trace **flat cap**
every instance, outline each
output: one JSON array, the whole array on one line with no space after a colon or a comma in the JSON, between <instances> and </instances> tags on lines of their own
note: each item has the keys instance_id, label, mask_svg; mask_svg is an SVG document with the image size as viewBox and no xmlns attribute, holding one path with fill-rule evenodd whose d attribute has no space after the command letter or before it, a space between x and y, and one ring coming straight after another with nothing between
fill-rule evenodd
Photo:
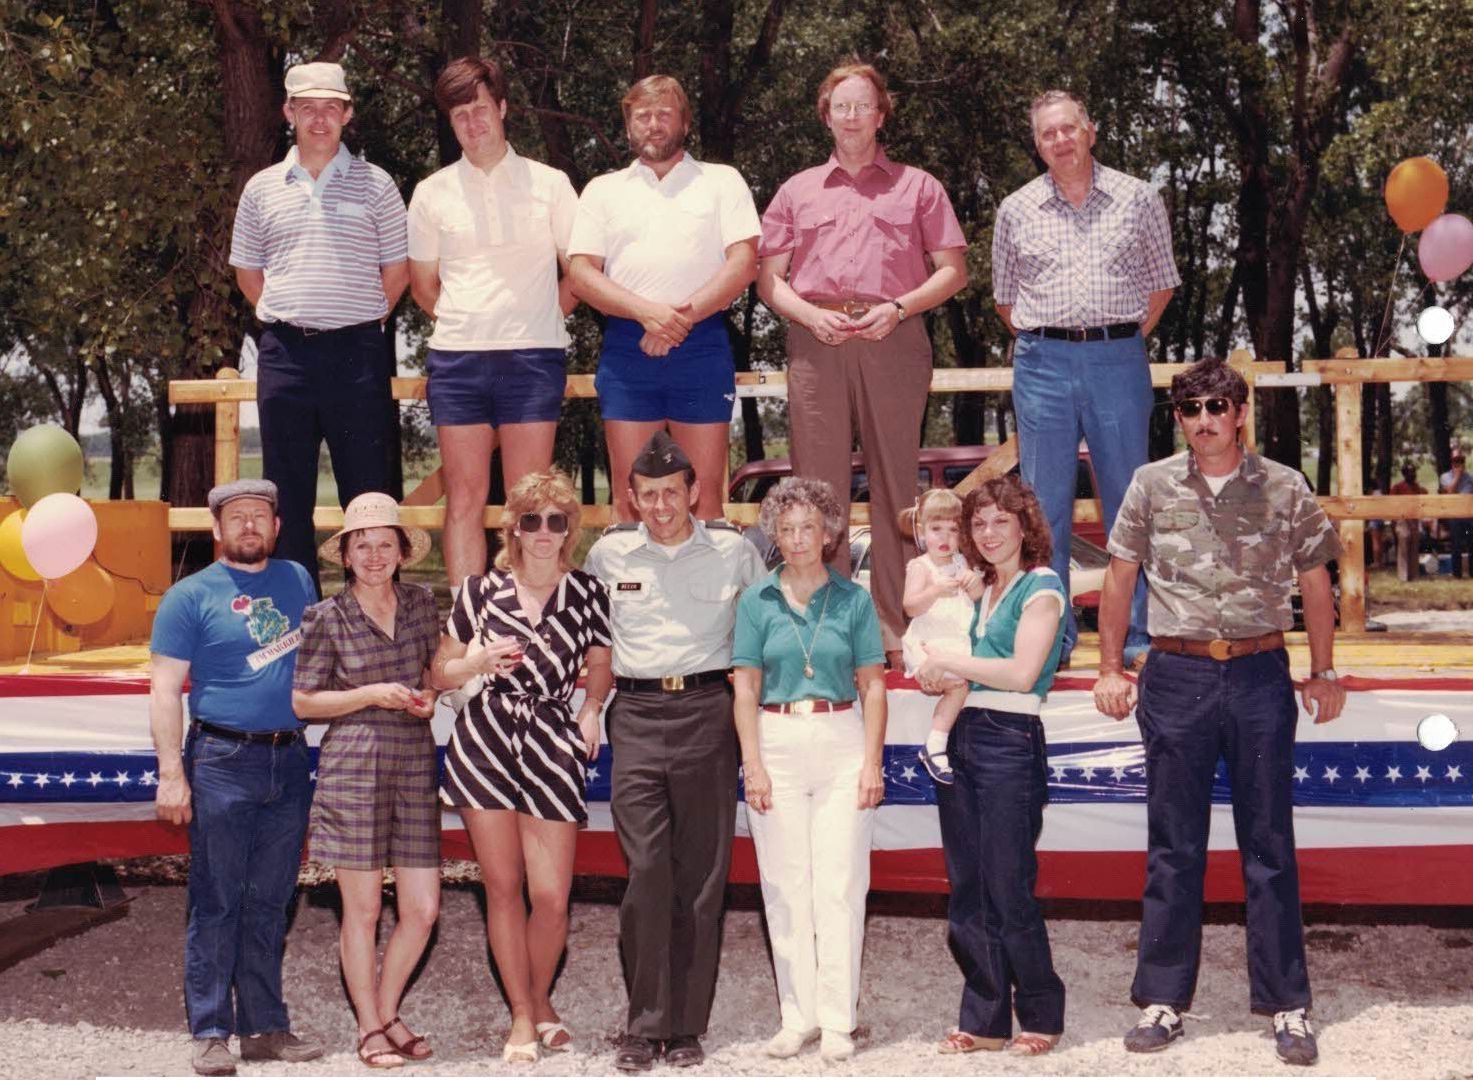
<instances>
[{"instance_id":1,"label":"flat cap","mask_svg":"<svg viewBox=\"0 0 1473 1080\"><path fill-rule=\"evenodd\" d=\"M633 474L653 479L659 478L679 472L692 472L693 468L691 461L675 440L663 428L654 434L630 466Z\"/></svg>"},{"instance_id":2,"label":"flat cap","mask_svg":"<svg viewBox=\"0 0 1473 1080\"><path fill-rule=\"evenodd\" d=\"M263 479L238 479L212 488L208 494L207 501L212 515L218 517L224 505L234 500L242 498L256 498L268 501L274 511L277 507L278 500L277 487L273 482Z\"/></svg>"}]
</instances>

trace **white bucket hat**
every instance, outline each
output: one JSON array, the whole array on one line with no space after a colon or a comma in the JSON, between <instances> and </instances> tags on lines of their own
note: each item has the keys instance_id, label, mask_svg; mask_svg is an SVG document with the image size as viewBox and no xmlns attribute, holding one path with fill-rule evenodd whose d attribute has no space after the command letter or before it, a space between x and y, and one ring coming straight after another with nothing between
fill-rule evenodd
<instances>
[{"instance_id":1,"label":"white bucket hat","mask_svg":"<svg viewBox=\"0 0 1473 1080\"><path fill-rule=\"evenodd\" d=\"M404 558L401 566L408 567L420 562L432 549L432 539L423 528L403 525L400 520L399 506L390 495L377 492L366 492L355 497L344 510L344 526L319 547L320 558L335 565L343 565L339 542L347 533L375 527L390 527L402 529L409 539L410 551Z\"/></svg>"}]
</instances>

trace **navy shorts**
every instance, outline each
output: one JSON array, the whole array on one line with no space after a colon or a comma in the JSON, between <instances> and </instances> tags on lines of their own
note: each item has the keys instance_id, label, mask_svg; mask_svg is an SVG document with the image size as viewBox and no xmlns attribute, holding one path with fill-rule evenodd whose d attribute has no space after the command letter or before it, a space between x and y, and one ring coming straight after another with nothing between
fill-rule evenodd
<instances>
[{"instance_id":1,"label":"navy shorts","mask_svg":"<svg viewBox=\"0 0 1473 1080\"><path fill-rule=\"evenodd\" d=\"M640 351L638 343L645 331L637 321L610 317L606 323L595 384L604 421L703 423L730 423L735 399L734 367L730 343L721 314L696 323L682 344L665 357L651 357Z\"/></svg>"},{"instance_id":2,"label":"navy shorts","mask_svg":"<svg viewBox=\"0 0 1473 1080\"><path fill-rule=\"evenodd\" d=\"M433 426L488 425L494 428L507 424L559 421L566 383L566 354L560 347L502 350L429 350L426 363L428 375L427 398Z\"/></svg>"}]
</instances>

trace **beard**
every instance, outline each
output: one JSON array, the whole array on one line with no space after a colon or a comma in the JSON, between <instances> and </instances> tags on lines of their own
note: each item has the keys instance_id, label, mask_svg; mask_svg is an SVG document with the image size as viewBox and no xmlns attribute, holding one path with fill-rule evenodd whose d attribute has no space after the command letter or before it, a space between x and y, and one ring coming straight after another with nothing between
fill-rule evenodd
<instances>
[{"instance_id":1,"label":"beard","mask_svg":"<svg viewBox=\"0 0 1473 1080\"><path fill-rule=\"evenodd\" d=\"M632 148L640 159L648 163L662 163L671 159L681 152L685 137L685 131L671 133L667 136L650 136L641 141L630 140Z\"/></svg>"},{"instance_id":2,"label":"beard","mask_svg":"<svg viewBox=\"0 0 1473 1080\"><path fill-rule=\"evenodd\" d=\"M264 562L270 555L274 548L275 536L264 536L260 534L247 534L221 541L221 551L223 556L233 562L249 565Z\"/></svg>"}]
</instances>

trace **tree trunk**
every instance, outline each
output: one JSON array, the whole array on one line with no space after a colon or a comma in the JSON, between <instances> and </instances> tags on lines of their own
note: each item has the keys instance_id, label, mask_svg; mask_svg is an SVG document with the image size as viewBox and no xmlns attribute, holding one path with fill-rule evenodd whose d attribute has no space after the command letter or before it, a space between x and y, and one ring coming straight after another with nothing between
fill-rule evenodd
<instances>
[{"instance_id":1,"label":"tree trunk","mask_svg":"<svg viewBox=\"0 0 1473 1080\"><path fill-rule=\"evenodd\" d=\"M1424 383L1429 405L1431 448L1437 474L1440 476L1451 468L1451 450L1452 434L1450 422L1447 384L1442 382ZM1441 353L1443 347L1437 346L1437 352Z\"/></svg>"},{"instance_id":2,"label":"tree trunk","mask_svg":"<svg viewBox=\"0 0 1473 1080\"><path fill-rule=\"evenodd\" d=\"M728 332L732 340L735 370L740 371L752 371L751 350L754 331L755 313L758 301L755 283L748 287L740 332L736 331L728 317ZM757 399L750 397L742 397L740 402L745 460L749 462L765 459L764 432Z\"/></svg>"},{"instance_id":3,"label":"tree trunk","mask_svg":"<svg viewBox=\"0 0 1473 1080\"><path fill-rule=\"evenodd\" d=\"M257 6L245 0L214 0L215 34L219 60L223 139L232 177L232 194L237 197L249 177L272 161L281 133L281 57L272 50ZM161 472L162 498L176 506L203 506L214 477L214 411L212 406L180 406L161 431L161 446L170 459ZM211 378L218 365L206 343L219 340L228 329L238 329L241 321L228 290L200 289L192 296L186 322L193 332L184 377ZM207 254L205 272L210 280L234 282L228 262L231 221L226 214L202 213L199 224Z\"/></svg>"},{"instance_id":4,"label":"tree trunk","mask_svg":"<svg viewBox=\"0 0 1473 1080\"><path fill-rule=\"evenodd\" d=\"M654 37L658 11L657 0L640 0L640 11L633 44L633 80L637 81L654 73Z\"/></svg>"},{"instance_id":5,"label":"tree trunk","mask_svg":"<svg viewBox=\"0 0 1473 1080\"><path fill-rule=\"evenodd\" d=\"M953 395L952 422L954 442L959 446L979 445L985 442L985 393L959 393ZM944 304L943 311L954 346L957 366L963 368L979 368L981 356L978 345L969 324L967 309L963 300L953 297ZM980 307L973 296L971 306Z\"/></svg>"}]
</instances>

